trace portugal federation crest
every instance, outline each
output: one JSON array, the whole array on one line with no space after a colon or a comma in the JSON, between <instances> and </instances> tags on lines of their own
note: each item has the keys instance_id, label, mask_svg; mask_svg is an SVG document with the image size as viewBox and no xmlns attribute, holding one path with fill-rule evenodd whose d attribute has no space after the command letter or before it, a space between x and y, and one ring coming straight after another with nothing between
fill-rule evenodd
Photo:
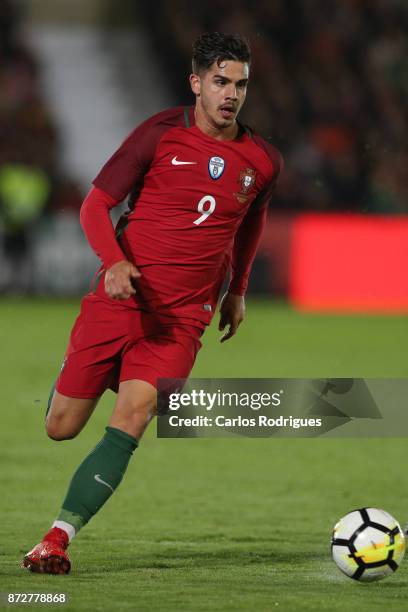
<instances>
[{"instance_id":1,"label":"portugal federation crest","mask_svg":"<svg viewBox=\"0 0 408 612\"><path fill-rule=\"evenodd\" d=\"M209 159L208 166L208 170L211 178L215 180L219 179L223 173L225 166L225 162L223 158L216 156L214 156Z\"/></svg>"},{"instance_id":2,"label":"portugal federation crest","mask_svg":"<svg viewBox=\"0 0 408 612\"><path fill-rule=\"evenodd\" d=\"M246 168L240 172L238 180L241 188L239 192L234 194L241 203L244 203L247 199L247 195L255 184L256 176L255 170L251 168Z\"/></svg>"}]
</instances>

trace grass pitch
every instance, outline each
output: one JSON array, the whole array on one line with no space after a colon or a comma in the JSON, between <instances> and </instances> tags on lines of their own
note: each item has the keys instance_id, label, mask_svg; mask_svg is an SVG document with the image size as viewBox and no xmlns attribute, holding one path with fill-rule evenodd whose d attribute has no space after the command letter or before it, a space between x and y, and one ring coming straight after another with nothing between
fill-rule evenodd
<instances>
[{"instance_id":1,"label":"grass pitch","mask_svg":"<svg viewBox=\"0 0 408 612\"><path fill-rule=\"evenodd\" d=\"M2 372L0 451L2 493L0 503L0 592L66 592L70 599L64 610L213 611L328 610L404 610L408 596L408 562L384 582L366 585L344 578L331 561L329 547L331 528L338 518L355 507L370 505L385 508L404 523L408 517L405 457L407 444L405 439L231 439L157 440L153 425L135 455L122 484L108 503L69 547L74 569L68 577L31 575L18 567L22 555L39 540L56 515L75 467L101 437L113 403L113 394L107 393L85 430L75 440L57 443L47 439L42 425L49 388L58 371L78 303L73 301L8 300L0 302ZM408 327L403 317L301 315L281 305L251 301L248 306L247 319L233 340L220 346L215 324L207 333L193 374L198 377L408 377L406 354Z\"/></svg>"}]
</instances>

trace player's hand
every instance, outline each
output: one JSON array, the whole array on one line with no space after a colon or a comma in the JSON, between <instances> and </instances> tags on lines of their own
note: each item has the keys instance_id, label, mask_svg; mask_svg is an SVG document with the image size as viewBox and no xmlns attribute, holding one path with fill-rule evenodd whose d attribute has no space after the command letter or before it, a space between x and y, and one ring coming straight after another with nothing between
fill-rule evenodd
<instances>
[{"instance_id":1,"label":"player's hand","mask_svg":"<svg viewBox=\"0 0 408 612\"><path fill-rule=\"evenodd\" d=\"M106 271L105 278L105 292L111 299L122 300L127 299L136 292L132 282L133 280L142 277L140 272L131 262L124 260L114 264Z\"/></svg>"},{"instance_id":2,"label":"player's hand","mask_svg":"<svg viewBox=\"0 0 408 612\"><path fill-rule=\"evenodd\" d=\"M220 342L224 342L234 336L245 315L245 298L228 292L222 297L219 309L220 311L220 320L218 330L223 331L227 325L228 329L220 339Z\"/></svg>"}]
</instances>

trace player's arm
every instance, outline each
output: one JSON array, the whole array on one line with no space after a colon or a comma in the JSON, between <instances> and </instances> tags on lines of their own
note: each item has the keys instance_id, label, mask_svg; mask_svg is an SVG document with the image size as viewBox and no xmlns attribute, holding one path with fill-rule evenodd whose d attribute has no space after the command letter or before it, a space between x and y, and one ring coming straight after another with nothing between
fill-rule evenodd
<instances>
[{"instance_id":1,"label":"player's arm","mask_svg":"<svg viewBox=\"0 0 408 612\"><path fill-rule=\"evenodd\" d=\"M220 318L219 329L223 330L228 325L228 329L221 338L221 343L232 337L236 332L245 315L245 295L251 270L267 218L267 207L284 165L283 159L279 152L262 139L257 138L258 143L270 157L272 170L269 182L258 195L247 212L235 236L231 264L231 277L228 291L223 297L220 304Z\"/></svg>"},{"instance_id":2,"label":"player's arm","mask_svg":"<svg viewBox=\"0 0 408 612\"><path fill-rule=\"evenodd\" d=\"M126 299L136 292L131 280L140 277L140 273L134 265L127 260L116 238L109 211L120 202L99 188L94 187L88 194L81 207L80 216L81 225L91 247L100 259L106 271L105 278L105 290L108 296L114 299Z\"/></svg>"},{"instance_id":3,"label":"player's arm","mask_svg":"<svg viewBox=\"0 0 408 612\"><path fill-rule=\"evenodd\" d=\"M107 162L93 181L94 188L88 195L81 209L81 224L92 248L101 260L106 271L105 278L105 291L112 299L126 299L136 292L131 281L139 277L140 273L134 265L127 260L116 239L109 213L110 209L122 202L134 187L143 183L144 176L151 164L157 144L167 124L160 119L167 118L170 111L157 114L144 122L133 130Z\"/></svg>"},{"instance_id":4,"label":"player's arm","mask_svg":"<svg viewBox=\"0 0 408 612\"><path fill-rule=\"evenodd\" d=\"M219 330L223 331L227 325L228 329L221 338L221 342L228 340L234 335L245 316L245 294L247 290L249 276L259 243L267 219L267 202L260 205L255 201L244 218L235 237L231 265L231 278L228 290L221 300Z\"/></svg>"}]
</instances>

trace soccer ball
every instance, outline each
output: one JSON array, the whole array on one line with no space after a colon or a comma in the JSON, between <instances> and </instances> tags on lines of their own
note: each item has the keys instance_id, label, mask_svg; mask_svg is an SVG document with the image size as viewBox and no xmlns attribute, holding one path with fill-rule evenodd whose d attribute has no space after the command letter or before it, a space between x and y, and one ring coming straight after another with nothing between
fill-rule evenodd
<instances>
[{"instance_id":1,"label":"soccer ball","mask_svg":"<svg viewBox=\"0 0 408 612\"><path fill-rule=\"evenodd\" d=\"M341 571L353 579L366 582L381 580L396 571L401 563L405 553L406 544L404 535L398 522L388 513L383 510L375 508L362 508L349 513L339 520L333 530L331 546L333 559Z\"/></svg>"}]
</instances>

